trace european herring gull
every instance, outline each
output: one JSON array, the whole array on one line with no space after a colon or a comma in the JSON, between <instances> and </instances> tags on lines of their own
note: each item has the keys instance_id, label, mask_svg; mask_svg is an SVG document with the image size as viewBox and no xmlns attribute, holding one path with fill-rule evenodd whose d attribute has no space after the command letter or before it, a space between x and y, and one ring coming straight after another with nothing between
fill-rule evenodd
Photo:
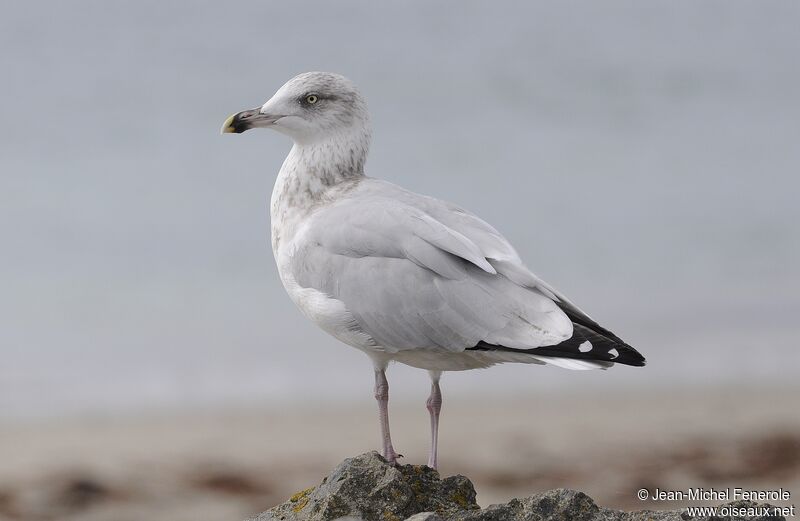
<instances>
[{"instance_id":1,"label":"european herring gull","mask_svg":"<svg viewBox=\"0 0 800 521\"><path fill-rule=\"evenodd\" d=\"M430 415L431 441L428 466L437 467L438 423L442 400L439 383L441 372L484 368L501 363L550 364L570 369L604 369L615 364L644 366L644 356L599 324L527 268L511 244L494 228L463 208L365 175L364 168L372 135L366 102L353 83L337 73L309 72L293 77L260 107L236 113L224 122L222 133L240 133L253 128L271 128L289 136L294 143L277 176L271 200L271 240L280 278L291 299L308 318L339 340L364 352L373 361L383 455L392 464L399 457L392 444L389 428L387 366L392 360L429 371L432 389L426 405Z\"/></svg>"}]
</instances>

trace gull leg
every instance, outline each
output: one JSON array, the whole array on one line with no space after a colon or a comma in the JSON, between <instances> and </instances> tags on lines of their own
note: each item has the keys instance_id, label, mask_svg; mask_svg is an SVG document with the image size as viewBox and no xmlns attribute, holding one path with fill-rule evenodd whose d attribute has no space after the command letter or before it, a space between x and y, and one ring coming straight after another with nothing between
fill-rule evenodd
<instances>
[{"instance_id":1,"label":"gull leg","mask_svg":"<svg viewBox=\"0 0 800 521\"><path fill-rule=\"evenodd\" d=\"M392 445L389 426L388 409L388 382L386 378L384 369L375 369L375 397L378 403L379 418L381 431L382 453L383 457L391 464L395 464L398 456Z\"/></svg>"},{"instance_id":2,"label":"gull leg","mask_svg":"<svg viewBox=\"0 0 800 521\"><path fill-rule=\"evenodd\" d=\"M431 442L428 462L428 466L434 469L437 469L438 449L438 430L439 418L442 402L442 398L439 383L441 371L430 371L431 381L432 379L431 394L427 400L426 405L430 415L431 435Z\"/></svg>"}]
</instances>

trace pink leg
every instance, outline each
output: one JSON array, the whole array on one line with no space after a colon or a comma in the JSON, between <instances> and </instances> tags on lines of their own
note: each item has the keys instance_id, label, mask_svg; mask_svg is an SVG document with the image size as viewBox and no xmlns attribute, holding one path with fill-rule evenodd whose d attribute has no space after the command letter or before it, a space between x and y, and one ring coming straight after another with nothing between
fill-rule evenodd
<instances>
[{"instance_id":1,"label":"pink leg","mask_svg":"<svg viewBox=\"0 0 800 521\"><path fill-rule=\"evenodd\" d=\"M392 445L389 426L388 409L388 382L383 369L375 369L375 397L378 403L379 417L381 431L382 451L382 455L389 463L394 464L399 456L395 451Z\"/></svg>"},{"instance_id":2,"label":"pink leg","mask_svg":"<svg viewBox=\"0 0 800 521\"><path fill-rule=\"evenodd\" d=\"M440 371L430 371L432 381L431 390L431 394L427 400L426 405L430 415L431 433L431 443L429 455L428 466L434 469L437 469L438 457L438 428L439 418L442 402L442 398L439 383Z\"/></svg>"}]
</instances>

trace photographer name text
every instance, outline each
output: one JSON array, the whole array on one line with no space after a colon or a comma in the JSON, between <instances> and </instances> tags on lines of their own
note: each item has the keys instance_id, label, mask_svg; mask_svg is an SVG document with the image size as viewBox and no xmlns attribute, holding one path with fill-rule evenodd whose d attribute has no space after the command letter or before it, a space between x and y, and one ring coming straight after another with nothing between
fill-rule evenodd
<instances>
[{"instance_id":1,"label":"photographer name text","mask_svg":"<svg viewBox=\"0 0 800 521\"><path fill-rule=\"evenodd\" d=\"M655 501L737 501L741 500L752 501L788 501L792 498L790 491L782 488L771 490L751 490L737 487L729 488L705 488L696 487L685 490L667 490L656 488L652 491L640 490L639 499L649 499Z\"/></svg>"}]
</instances>

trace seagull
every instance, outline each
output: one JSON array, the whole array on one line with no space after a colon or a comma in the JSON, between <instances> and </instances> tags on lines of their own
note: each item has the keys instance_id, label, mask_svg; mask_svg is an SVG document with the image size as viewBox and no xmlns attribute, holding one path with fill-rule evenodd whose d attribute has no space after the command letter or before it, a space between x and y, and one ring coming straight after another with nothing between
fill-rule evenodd
<instances>
[{"instance_id":1,"label":"seagull","mask_svg":"<svg viewBox=\"0 0 800 521\"><path fill-rule=\"evenodd\" d=\"M372 129L365 99L353 83L337 73L307 72L290 79L262 106L234 114L224 122L221 133L241 133L254 128L269 128L289 136L294 143L278 174L271 198L271 243L280 278L291 300L309 319L338 340L364 352L371 360L374 370L383 457L393 465L400 456L394 449L390 434L388 409L389 387L385 372L392 361L429 371L432 387L426 405L429 412L431 437L428 466L438 467L438 429L442 398L439 382L442 372L484 368L503 363L547 364L575 370L605 369L615 364L643 366L646 360L640 353L594 320L527 268L514 248L494 227L457 205L403 189L396 185L364 175Z\"/></svg>"}]
</instances>

